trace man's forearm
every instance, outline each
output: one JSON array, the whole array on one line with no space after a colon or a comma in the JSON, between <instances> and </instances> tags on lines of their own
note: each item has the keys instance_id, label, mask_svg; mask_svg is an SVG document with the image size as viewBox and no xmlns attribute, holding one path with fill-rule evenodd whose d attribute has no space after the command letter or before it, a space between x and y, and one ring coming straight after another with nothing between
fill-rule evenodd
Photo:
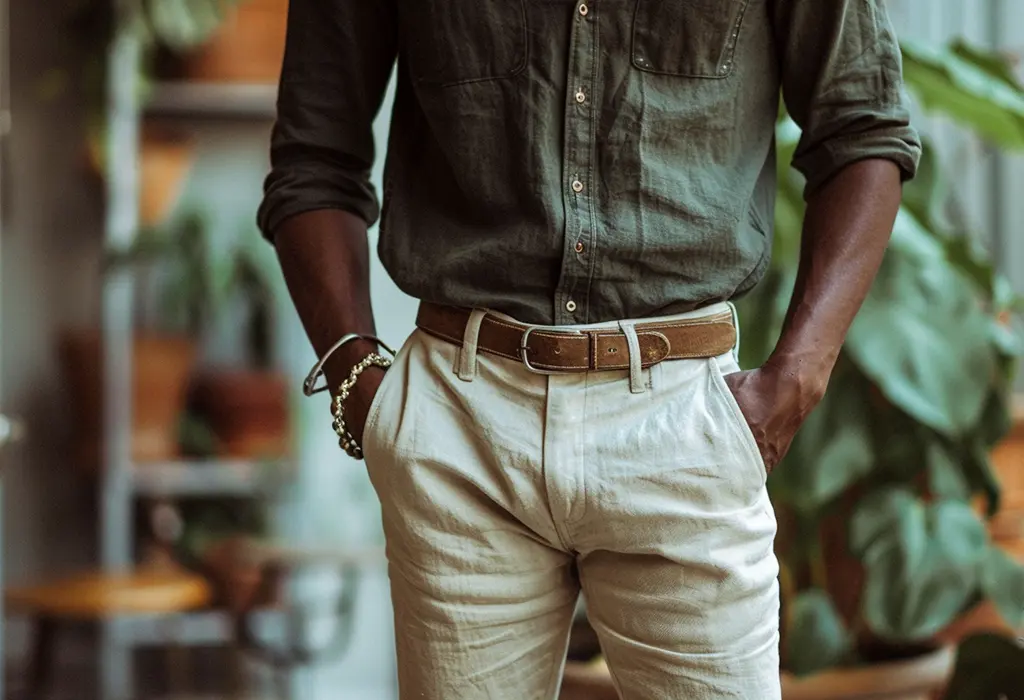
<instances>
[{"instance_id":1,"label":"man's forearm","mask_svg":"<svg viewBox=\"0 0 1024 700\"><path fill-rule=\"evenodd\" d=\"M275 246L292 299L315 351L319 357L343 335L352 332L374 335L375 329L370 299L369 276L369 248L365 221L342 210L320 210L301 214L285 220L275 232ZM345 345L332 359L324 370L332 388L346 377L350 368L369 353L377 351L377 347L371 342L357 341Z\"/></svg>"},{"instance_id":2,"label":"man's forearm","mask_svg":"<svg viewBox=\"0 0 1024 700\"><path fill-rule=\"evenodd\" d=\"M806 213L797 280L781 337L769 362L805 380L811 389L823 392L847 333L874 280L884 254L901 199L901 181L899 168L887 160L864 160L845 168L810 198Z\"/></svg>"}]
</instances>

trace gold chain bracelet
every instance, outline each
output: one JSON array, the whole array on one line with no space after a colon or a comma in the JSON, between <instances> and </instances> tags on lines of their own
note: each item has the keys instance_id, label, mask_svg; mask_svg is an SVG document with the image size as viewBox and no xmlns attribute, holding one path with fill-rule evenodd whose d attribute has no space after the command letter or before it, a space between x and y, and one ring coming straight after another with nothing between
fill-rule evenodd
<instances>
[{"instance_id":1,"label":"gold chain bracelet","mask_svg":"<svg viewBox=\"0 0 1024 700\"><path fill-rule=\"evenodd\" d=\"M331 408L334 419L332 425L339 439L339 446L352 458L359 460L363 458L362 448L348 429L344 417L344 403L348 398L360 375L371 366L381 367L385 370L391 366L392 360L377 353L371 353L353 367L348 378L340 386L332 401Z\"/></svg>"}]
</instances>

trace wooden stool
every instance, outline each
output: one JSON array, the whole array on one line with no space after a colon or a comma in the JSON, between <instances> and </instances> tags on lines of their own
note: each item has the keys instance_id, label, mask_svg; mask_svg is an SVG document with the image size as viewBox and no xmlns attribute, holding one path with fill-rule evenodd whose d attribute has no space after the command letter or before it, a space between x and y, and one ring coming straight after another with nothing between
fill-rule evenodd
<instances>
[{"instance_id":1,"label":"wooden stool","mask_svg":"<svg viewBox=\"0 0 1024 700\"><path fill-rule=\"evenodd\" d=\"M57 627L62 623L77 621L99 621L119 616L173 614L207 606L212 598L211 588L204 578L187 571L160 569L113 574L98 572L84 573L40 585L12 588L5 591L5 604L11 612L26 615L35 622L35 644L29 660L27 692L30 700L42 700L53 671Z\"/></svg>"}]
</instances>

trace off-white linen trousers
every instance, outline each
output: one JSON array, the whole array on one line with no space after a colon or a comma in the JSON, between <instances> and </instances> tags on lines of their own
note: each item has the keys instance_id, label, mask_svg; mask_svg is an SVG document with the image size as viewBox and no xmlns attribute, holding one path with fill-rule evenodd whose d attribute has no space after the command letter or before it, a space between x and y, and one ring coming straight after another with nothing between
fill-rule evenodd
<instances>
[{"instance_id":1,"label":"off-white linen trousers","mask_svg":"<svg viewBox=\"0 0 1024 700\"><path fill-rule=\"evenodd\" d=\"M382 507L394 611L401 700L554 700L558 692L572 616L581 590L619 693L624 700L776 700L780 697L778 564L772 549L777 525L765 485L766 472L755 441L723 377L738 369L733 353L710 359L665 361L630 378L629 370L537 375L518 362L456 346L417 329L404 344L372 404L364 436L365 462ZM672 318L719 313L722 305Z\"/></svg>"}]
</instances>

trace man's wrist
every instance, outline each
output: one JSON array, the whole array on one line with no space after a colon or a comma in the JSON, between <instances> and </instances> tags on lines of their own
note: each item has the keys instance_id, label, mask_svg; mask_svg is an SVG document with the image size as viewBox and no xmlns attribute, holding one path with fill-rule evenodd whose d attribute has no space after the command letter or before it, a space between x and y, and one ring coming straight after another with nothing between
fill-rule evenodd
<instances>
[{"instance_id":1,"label":"man's wrist","mask_svg":"<svg viewBox=\"0 0 1024 700\"><path fill-rule=\"evenodd\" d=\"M342 382L348 379L353 367L369 355L373 353L381 352L381 348L373 341L360 338L347 343L337 350L327 361L324 366L324 375L329 389L332 393L336 391Z\"/></svg>"},{"instance_id":2,"label":"man's wrist","mask_svg":"<svg viewBox=\"0 0 1024 700\"><path fill-rule=\"evenodd\" d=\"M827 349L823 350L807 350L784 346L780 344L766 362L765 366L791 379L800 387L800 392L816 400L823 396L838 357L838 350Z\"/></svg>"}]
</instances>

